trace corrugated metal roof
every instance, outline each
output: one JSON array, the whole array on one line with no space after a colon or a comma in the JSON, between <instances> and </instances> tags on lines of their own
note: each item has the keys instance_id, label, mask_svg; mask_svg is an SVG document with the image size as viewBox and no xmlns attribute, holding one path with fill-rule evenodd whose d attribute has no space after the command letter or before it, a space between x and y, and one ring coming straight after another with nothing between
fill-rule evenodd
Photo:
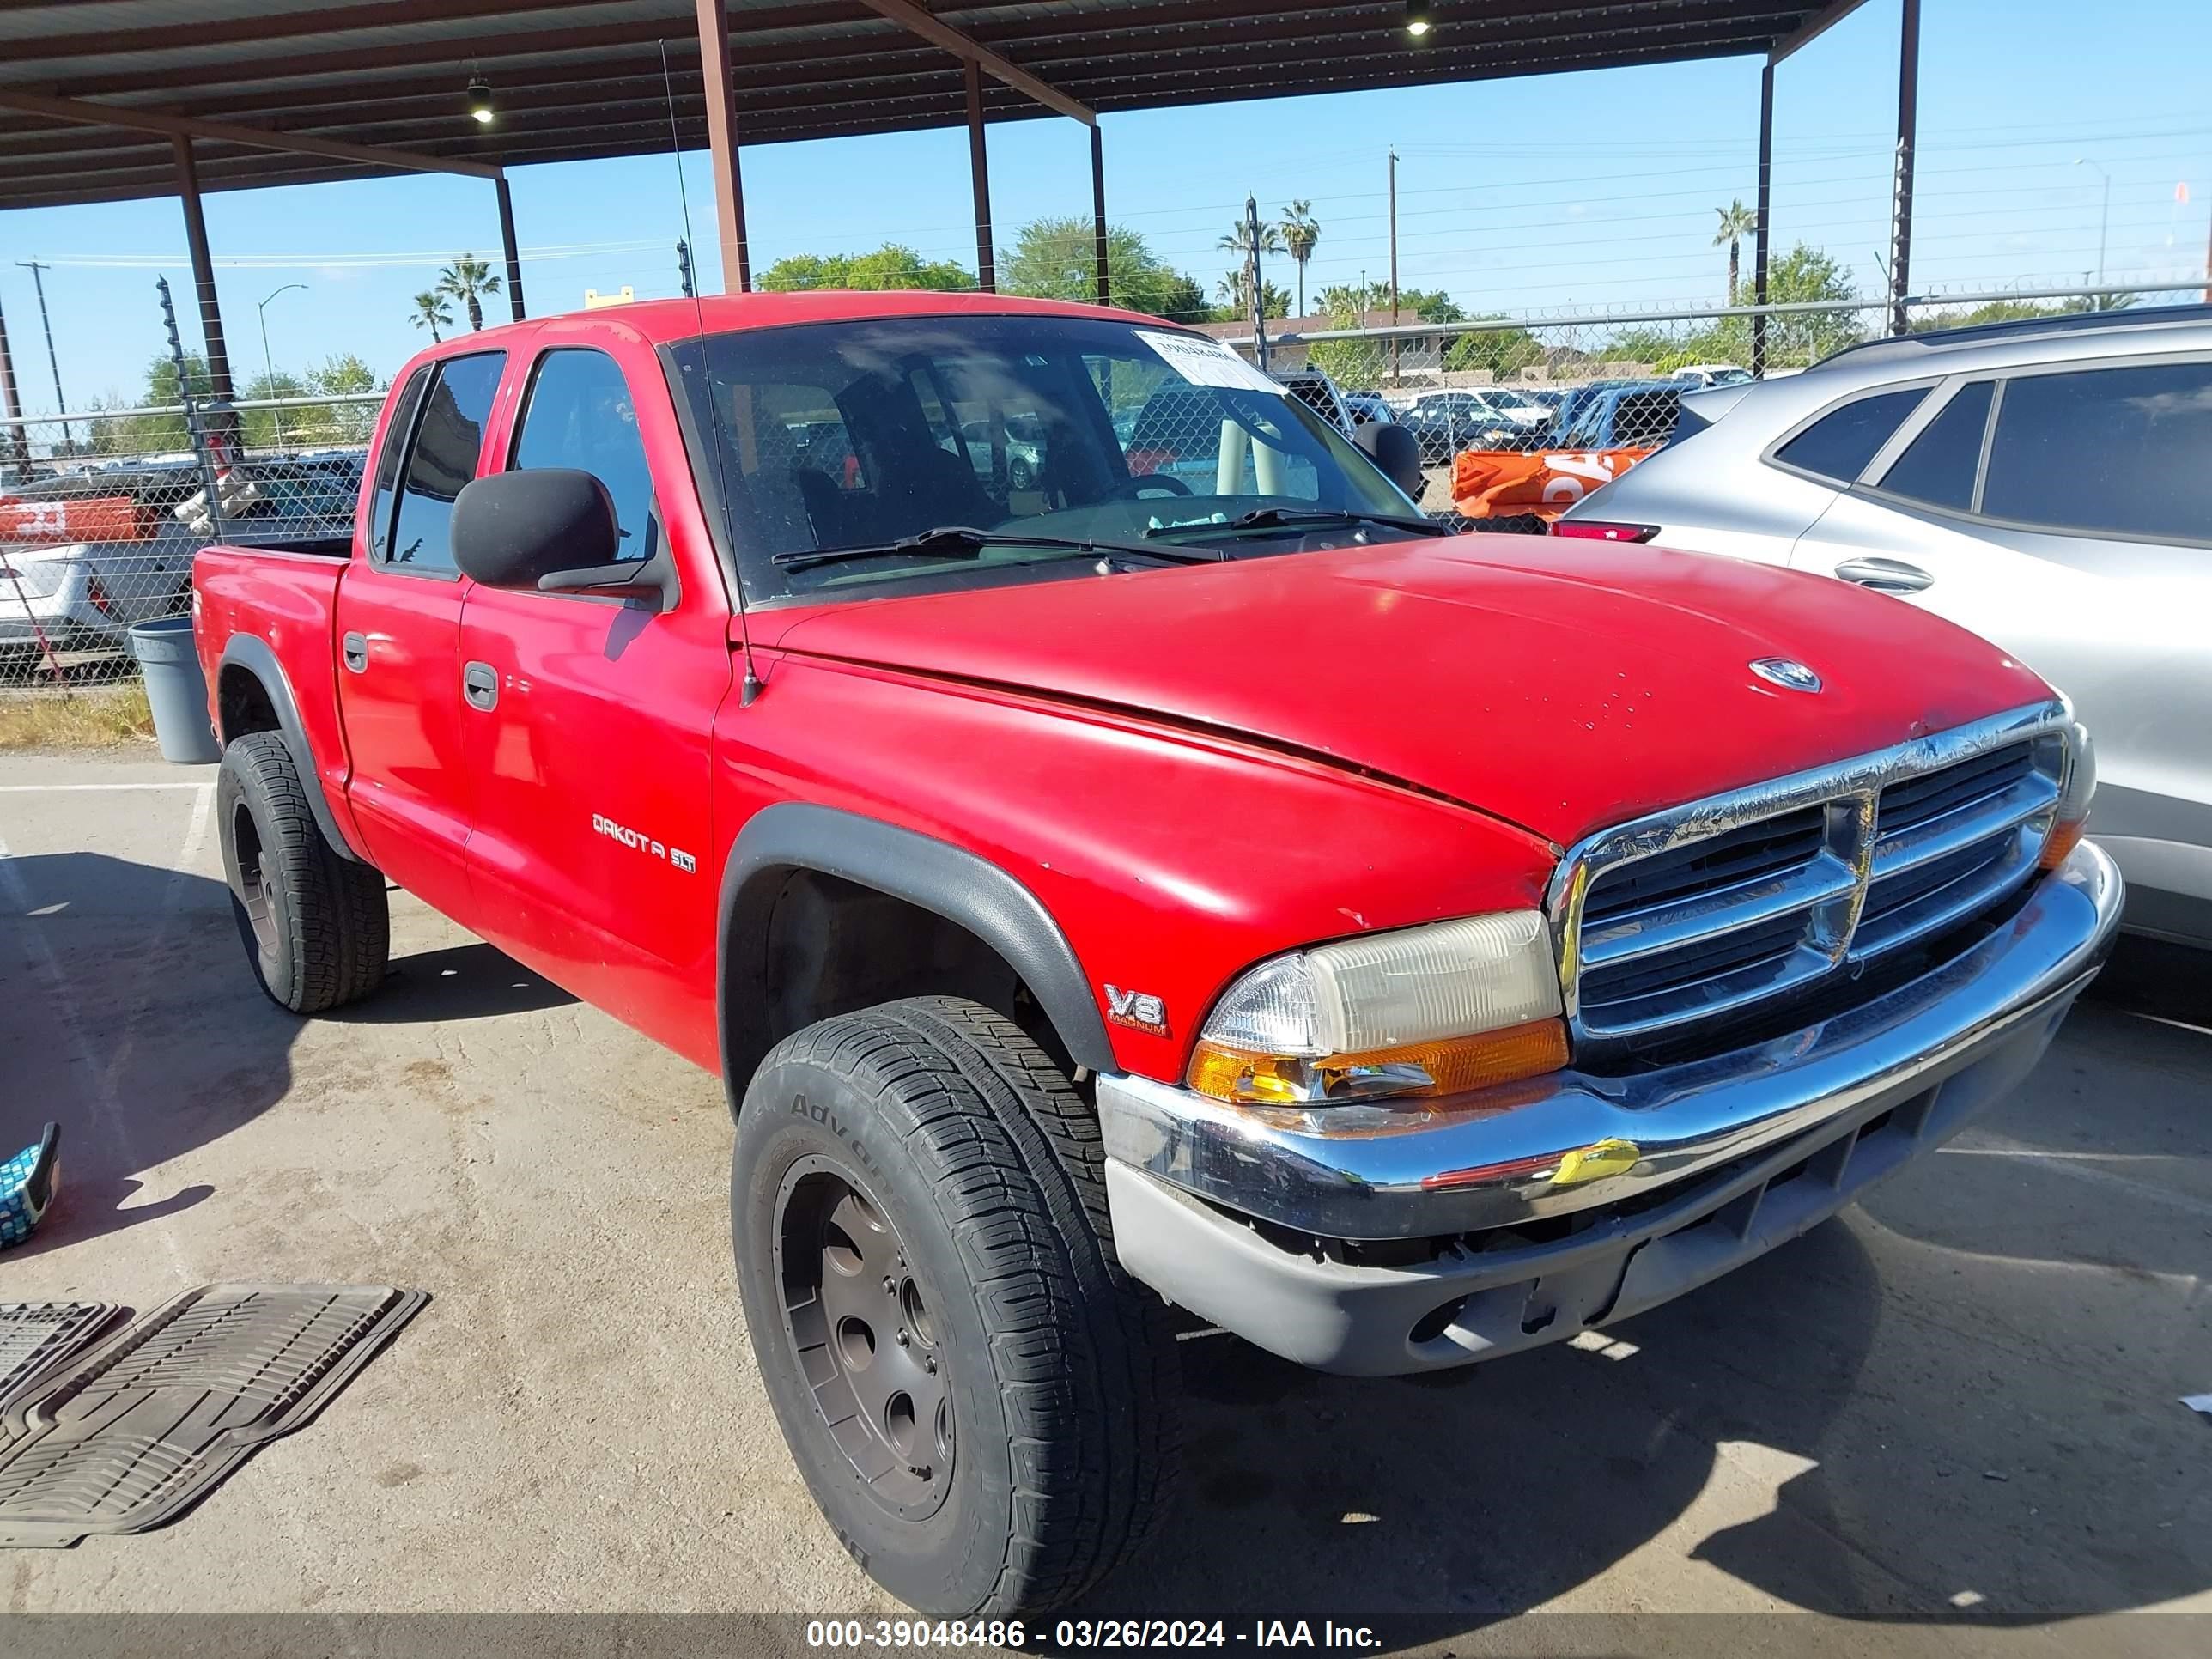
<instances>
[{"instance_id":1,"label":"corrugated metal roof","mask_svg":"<svg viewBox=\"0 0 2212 1659\"><path fill-rule=\"evenodd\" d=\"M705 144L705 112L691 0L93 0L27 5L0 0L0 95L10 88L471 161L508 165L654 152L669 143L659 44L672 64L678 128L687 148ZM1402 0L1069 0L1064 4L937 2L933 14L1018 67L1102 112L1261 97L1458 81L1763 52L1832 6L1828 0L1443 0L1425 39L1406 35ZM754 143L957 125L966 118L960 62L853 0L731 0L732 55L741 142ZM0 109L0 208L167 194L176 185L169 140L158 135ZM203 189L371 176L398 169L203 140L197 146ZM475 73L494 86L501 119L487 130L467 118L463 92ZM1045 113L1018 92L987 80L985 109L994 121Z\"/></svg>"}]
</instances>

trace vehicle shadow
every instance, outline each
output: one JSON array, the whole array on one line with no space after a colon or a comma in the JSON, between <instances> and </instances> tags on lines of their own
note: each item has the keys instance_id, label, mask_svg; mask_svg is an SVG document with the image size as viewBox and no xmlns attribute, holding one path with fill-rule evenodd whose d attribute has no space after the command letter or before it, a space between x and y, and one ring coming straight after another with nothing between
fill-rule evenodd
<instances>
[{"instance_id":1,"label":"vehicle shadow","mask_svg":"<svg viewBox=\"0 0 2212 1659\"><path fill-rule=\"evenodd\" d=\"M62 1125L60 1194L50 1216L9 1258L52 1249L175 1214L212 1197L215 1188L202 1181L146 1202L143 1173L233 1133L279 1103L293 1087L292 1046L307 1023L272 1004L258 987L241 950L228 890L220 881L88 851L9 858L0 902L0 1158L33 1141L47 1120ZM471 944L397 958L386 990L345 1016L383 1023L474 1018L574 1000L486 945Z\"/></svg>"},{"instance_id":2,"label":"vehicle shadow","mask_svg":"<svg viewBox=\"0 0 2212 1659\"><path fill-rule=\"evenodd\" d=\"M577 999L486 943L477 942L394 957L384 984L372 998L318 1017L339 1024L403 1024L482 1018L574 1004Z\"/></svg>"},{"instance_id":3,"label":"vehicle shadow","mask_svg":"<svg viewBox=\"0 0 2212 1659\"><path fill-rule=\"evenodd\" d=\"M2212 1272L2212 1118L2205 1109L2212 1036L2140 1018L2124 976L2100 1002L2083 1004L2021 1094L1835 1220L1718 1282L1606 1333L1626 1345L1600 1352L1559 1346L1427 1379L1371 1382L1316 1376L1218 1333L1182 1340L1189 1489L1145 1560L1077 1611L1090 1617L1376 1618L1391 1646L1445 1639L1530 1609L1753 1611L1783 1605L1859 1620L2053 1619L2150 1606L2212 1588L2212 1564L2192 1472L2202 1468L2203 1423L2176 1401L2212 1375L2200 1290ZM1655 1597L1621 1609L1596 1581L1638 1551L1653 1554L1636 1578Z\"/></svg>"}]
</instances>

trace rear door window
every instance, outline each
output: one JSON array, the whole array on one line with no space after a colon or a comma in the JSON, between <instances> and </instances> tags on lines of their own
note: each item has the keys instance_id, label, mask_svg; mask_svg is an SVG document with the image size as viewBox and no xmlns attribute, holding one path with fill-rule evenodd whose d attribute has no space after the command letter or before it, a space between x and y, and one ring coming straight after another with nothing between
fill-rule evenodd
<instances>
[{"instance_id":1,"label":"rear door window","mask_svg":"<svg viewBox=\"0 0 2212 1659\"><path fill-rule=\"evenodd\" d=\"M1972 509L1993 391L1992 381L1978 381L1960 388L1884 474L1878 486L1882 491L1929 505L1964 513Z\"/></svg>"},{"instance_id":2,"label":"rear door window","mask_svg":"<svg viewBox=\"0 0 2212 1659\"><path fill-rule=\"evenodd\" d=\"M1881 447L1924 399L1928 388L1917 387L1861 398L1829 412L1776 450L1775 460L1844 484L1855 482Z\"/></svg>"},{"instance_id":3,"label":"rear door window","mask_svg":"<svg viewBox=\"0 0 2212 1659\"><path fill-rule=\"evenodd\" d=\"M392 520L392 507L396 496L403 458L406 453L411 428L423 392L435 366L425 364L410 376L401 392L384 434L368 526L368 556L380 562L388 557Z\"/></svg>"},{"instance_id":4,"label":"rear door window","mask_svg":"<svg viewBox=\"0 0 2212 1659\"><path fill-rule=\"evenodd\" d=\"M2007 380L1998 411L1980 510L1985 517L2059 530L2212 544L2212 362L2142 365L2020 377Z\"/></svg>"},{"instance_id":5,"label":"rear door window","mask_svg":"<svg viewBox=\"0 0 2212 1659\"><path fill-rule=\"evenodd\" d=\"M504 367L504 353L489 352L447 359L435 366L435 377L425 398L405 465L395 524L386 561L391 568L442 575L454 572L449 527L452 507L461 489L473 478L483 452L483 433Z\"/></svg>"}]
</instances>

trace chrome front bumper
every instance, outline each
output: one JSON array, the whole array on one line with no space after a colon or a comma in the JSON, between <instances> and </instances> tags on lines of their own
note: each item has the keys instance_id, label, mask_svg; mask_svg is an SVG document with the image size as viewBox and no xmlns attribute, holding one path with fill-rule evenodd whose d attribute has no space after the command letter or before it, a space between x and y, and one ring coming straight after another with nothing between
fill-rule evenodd
<instances>
[{"instance_id":1,"label":"chrome front bumper","mask_svg":"<svg viewBox=\"0 0 2212 1659\"><path fill-rule=\"evenodd\" d=\"M1127 1076L1101 1077L1097 1093L1119 1255L1132 1273L1170 1297L1285 1356L1329 1369L1388 1372L1458 1364L1559 1337L1668 1298L1810 1227L1879 1176L1936 1144L2024 1078L2111 947L2121 915L2122 883L2108 856L2085 842L1997 930L1942 967L1803 1031L1712 1058L1622 1079L1566 1073L1414 1111L1375 1106L1268 1113L1231 1108L1181 1089ZM1443 1238L1514 1227L1594 1209L1609 1209L1559 1242L1531 1245L1510 1232L1452 1243L1419 1269L1364 1267L1285 1249L1237 1218L1251 1218L1330 1240ZM1428 1316L1463 1298L1456 1316L1417 1342L1408 1334Z\"/></svg>"}]
</instances>

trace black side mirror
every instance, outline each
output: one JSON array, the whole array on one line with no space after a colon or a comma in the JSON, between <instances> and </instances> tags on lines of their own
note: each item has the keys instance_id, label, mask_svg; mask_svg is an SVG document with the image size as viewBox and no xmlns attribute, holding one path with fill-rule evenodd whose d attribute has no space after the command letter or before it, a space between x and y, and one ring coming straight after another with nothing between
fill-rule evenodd
<instances>
[{"instance_id":1,"label":"black side mirror","mask_svg":"<svg viewBox=\"0 0 2212 1659\"><path fill-rule=\"evenodd\" d=\"M1373 422L1360 426L1352 435L1352 441L1389 480L1417 503L1425 489L1425 482L1418 440L1408 428L1393 422Z\"/></svg>"},{"instance_id":2,"label":"black side mirror","mask_svg":"<svg viewBox=\"0 0 2212 1659\"><path fill-rule=\"evenodd\" d=\"M620 533L611 500L598 477L579 470L547 468L503 472L471 481L458 495L450 520L450 537L456 564L464 574L488 586L599 593L651 599L663 611L675 601L674 567L664 548L645 561L620 561Z\"/></svg>"}]
</instances>

